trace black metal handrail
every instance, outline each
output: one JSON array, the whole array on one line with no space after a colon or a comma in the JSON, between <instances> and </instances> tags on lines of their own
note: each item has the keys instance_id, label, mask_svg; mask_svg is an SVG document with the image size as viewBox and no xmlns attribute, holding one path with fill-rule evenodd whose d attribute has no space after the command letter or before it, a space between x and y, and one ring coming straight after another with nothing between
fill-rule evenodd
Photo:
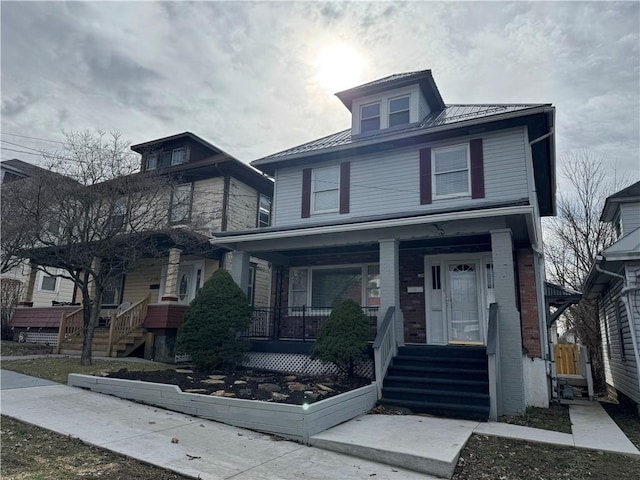
<instances>
[{"instance_id":1,"label":"black metal handrail","mask_svg":"<svg viewBox=\"0 0 640 480\"><path fill-rule=\"evenodd\" d=\"M331 313L332 307L314 307L303 306L282 308L270 307L253 307L251 324L245 336L257 339L272 339L276 340L283 339L292 340L313 341ZM371 327L371 341L375 338L377 323L378 307L362 307L369 320Z\"/></svg>"}]
</instances>

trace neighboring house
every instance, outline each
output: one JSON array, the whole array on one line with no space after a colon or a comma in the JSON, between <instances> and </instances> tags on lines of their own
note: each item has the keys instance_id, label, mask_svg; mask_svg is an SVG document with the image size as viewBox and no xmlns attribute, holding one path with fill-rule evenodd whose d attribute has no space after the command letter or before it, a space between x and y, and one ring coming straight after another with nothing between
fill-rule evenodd
<instances>
[{"instance_id":1,"label":"neighboring house","mask_svg":"<svg viewBox=\"0 0 640 480\"><path fill-rule=\"evenodd\" d=\"M158 360L169 361L173 359L176 334L189 304L203 284L218 267L231 268L231 258L226 248L212 247L208 240L214 233L269 226L273 182L269 178L192 133L187 132L132 146L132 150L141 154L141 171L157 170L161 174L179 178L179 184L173 186L167 210L158 213L166 218L165 229L153 233L152 240L164 254L157 258L144 258L138 261L134 269L128 271L113 283L103 298L103 324L112 323L107 320L117 310L138 309L143 321L134 343L121 350L117 355L126 355L145 343L146 354ZM268 262L258 259L250 259L249 268L251 277L246 284L251 305L267 307L270 273ZM14 315L13 325L16 329L34 325L34 318L38 318L39 326L57 333L60 320L60 311L48 310L34 315L34 310L18 309ZM104 353L105 347L94 346L94 354L114 354L115 347ZM63 351L75 349L78 345L61 346ZM108 336L108 332L98 332Z\"/></svg>"},{"instance_id":2,"label":"neighboring house","mask_svg":"<svg viewBox=\"0 0 640 480\"><path fill-rule=\"evenodd\" d=\"M36 307L43 307L52 306L52 302L72 302L74 291L73 281L55 276L60 273L56 268L47 270L51 275L41 271L35 272L35 283L31 300ZM16 159L11 159L0 162L0 170L3 185L14 182L18 182L37 174L59 175L35 165ZM26 288L31 272L31 267L27 261L2 274L1 279L8 278L20 280Z\"/></svg>"},{"instance_id":3,"label":"neighboring house","mask_svg":"<svg viewBox=\"0 0 640 480\"><path fill-rule=\"evenodd\" d=\"M613 223L619 235L618 240L599 254L584 284L584 296L588 299L596 301L602 337L603 355L606 384L616 392L633 400L636 404L640 404L640 357L639 353L640 331L640 181L614 194L607 198L600 220Z\"/></svg>"},{"instance_id":4,"label":"neighboring house","mask_svg":"<svg viewBox=\"0 0 640 480\"><path fill-rule=\"evenodd\" d=\"M245 286L250 255L273 262L272 301L270 311L256 311L252 332L255 347L274 352L305 353L331 309L339 300L350 297L361 304L372 320L376 374L382 402L440 414L486 419L490 415L523 413L527 405L549 405L548 360L541 217L555 215L555 186L554 107L549 104L519 104L445 105L429 70L386 77L336 94L353 116L350 129L253 161L252 165L276 179L272 227L262 230L217 234L213 244L235 248L233 273L238 284Z\"/></svg>"}]
</instances>

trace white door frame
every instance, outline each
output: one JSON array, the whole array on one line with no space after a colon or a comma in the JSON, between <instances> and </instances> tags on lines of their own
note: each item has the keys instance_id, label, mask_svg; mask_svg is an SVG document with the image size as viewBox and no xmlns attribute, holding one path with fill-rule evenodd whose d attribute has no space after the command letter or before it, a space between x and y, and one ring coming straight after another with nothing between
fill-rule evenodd
<instances>
[{"instance_id":1,"label":"white door frame","mask_svg":"<svg viewBox=\"0 0 640 480\"><path fill-rule=\"evenodd\" d=\"M177 288L179 288L180 276L180 269L184 270L184 267L192 267L191 281L191 285L189 289L189 294L186 301L178 301L179 304L189 304L194 297L198 289L202 287L204 280L204 276L205 260L186 260L180 262L178 273ZM168 265L162 267L160 287L158 297L158 303L160 303L161 299L165 292ZM197 273L200 269L200 274L199 285L196 285L198 278Z\"/></svg>"},{"instance_id":2,"label":"white door frame","mask_svg":"<svg viewBox=\"0 0 640 480\"><path fill-rule=\"evenodd\" d=\"M456 264L468 263L477 265L478 270L477 279L478 305L480 320L481 341L485 343L489 307L493 297L493 290L487 287L487 265L492 263L491 251L481 253L468 253L433 255L424 255L424 262L425 320L427 344L440 345L448 345L450 340L450 311L447 300L449 296L449 265ZM432 270L435 266L440 267L440 294L433 293Z\"/></svg>"}]
</instances>

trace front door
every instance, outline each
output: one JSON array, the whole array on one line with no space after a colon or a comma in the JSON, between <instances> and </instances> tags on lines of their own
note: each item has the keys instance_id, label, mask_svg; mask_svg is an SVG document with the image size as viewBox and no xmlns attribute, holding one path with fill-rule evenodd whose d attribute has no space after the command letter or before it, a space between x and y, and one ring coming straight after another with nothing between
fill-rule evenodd
<instances>
[{"instance_id":1,"label":"front door","mask_svg":"<svg viewBox=\"0 0 640 480\"><path fill-rule=\"evenodd\" d=\"M181 304L189 304L195 296L195 290L194 265L185 265L180 267L178 272L177 287L178 302Z\"/></svg>"},{"instance_id":2,"label":"front door","mask_svg":"<svg viewBox=\"0 0 640 480\"><path fill-rule=\"evenodd\" d=\"M463 262L448 262L446 270L447 276L447 288L446 297L447 305L448 343L482 343L483 339L481 325L481 318L479 304L479 262L465 261Z\"/></svg>"}]
</instances>

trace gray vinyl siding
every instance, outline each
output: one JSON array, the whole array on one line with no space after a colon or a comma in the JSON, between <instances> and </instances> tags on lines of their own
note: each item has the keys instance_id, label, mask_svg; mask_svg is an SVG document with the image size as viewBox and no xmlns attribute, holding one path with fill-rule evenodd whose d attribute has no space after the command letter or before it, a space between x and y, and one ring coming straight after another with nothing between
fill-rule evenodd
<instances>
[{"instance_id":1,"label":"gray vinyl siding","mask_svg":"<svg viewBox=\"0 0 640 480\"><path fill-rule=\"evenodd\" d=\"M472 137L466 137L449 141L396 150L392 152L378 153L351 158L350 211L346 214L333 213L312 215L308 218L301 218L302 186L302 168L289 168L276 171L277 193L274 204L276 226L297 225L305 223L329 222L351 218L422 210L426 212L448 208L465 207L490 202L516 200L529 197L525 150L524 129L518 128L483 136L485 180L485 199L473 199L466 197L434 201L429 205L420 205L419 162L419 150L426 146L437 147L468 142ZM317 167L334 165L338 162L317 163Z\"/></svg>"},{"instance_id":2,"label":"gray vinyl siding","mask_svg":"<svg viewBox=\"0 0 640 480\"><path fill-rule=\"evenodd\" d=\"M420 92L419 96L418 111L418 117L421 121L422 120L430 113L430 110L427 102L425 97Z\"/></svg>"},{"instance_id":3,"label":"gray vinyl siding","mask_svg":"<svg viewBox=\"0 0 640 480\"><path fill-rule=\"evenodd\" d=\"M640 228L640 205L639 201L634 203L620 203L620 215L622 230L622 235L626 235L638 228Z\"/></svg>"},{"instance_id":4,"label":"gray vinyl siding","mask_svg":"<svg viewBox=\"0 0 640 480\"><path fill-rule=\"evenodd\" d=\"M609 288L600 300L599 309L599 317L602 336L604 365L606 382L635 401L640 403L640 387L638 383L638 367L634 351L629 322L627 316L627 312L621 299L620 292L623 286L622 280L616 280L611 283ZM636 338L639 338L640 334L636 325ZM624 344L624 358L622 354Z\"/></svg>"}]
</instances>

